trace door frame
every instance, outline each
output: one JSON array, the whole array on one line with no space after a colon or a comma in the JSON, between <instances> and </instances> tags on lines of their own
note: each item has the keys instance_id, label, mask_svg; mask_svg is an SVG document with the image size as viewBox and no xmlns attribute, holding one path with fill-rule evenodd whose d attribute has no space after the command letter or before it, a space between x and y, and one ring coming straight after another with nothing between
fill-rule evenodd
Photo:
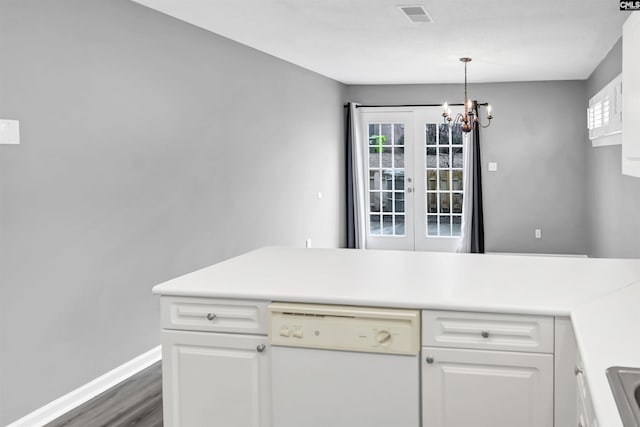
<instances>
[{"instance_id":1,"label":"door frame","mask_svg":"<svg viewBox=\"0 0 640 427\"><path fill-rule=\"evenodd\" d=\"M366 211L364 219L366 226L366 249L374 249L436 251L455 252L461 243L462 236L427 236L426 181L426 148L425 123L442 123L442 107L360 107L362 134L365 139L362 145L365 158L363 172L363 179L366 187L365 196ZM404 165L405 175L404 195L405 199L405 236L385 235L371 235L369 214L370 204L368 125L372 123L403 123L405 127L405 135L404 149L405 161ZM464 107L451 107L451 114L453 118ZM465 137L464 147L468 149L468 136ZM467 198L466 187L464 193Z\"/></svg>"}]
</instances>

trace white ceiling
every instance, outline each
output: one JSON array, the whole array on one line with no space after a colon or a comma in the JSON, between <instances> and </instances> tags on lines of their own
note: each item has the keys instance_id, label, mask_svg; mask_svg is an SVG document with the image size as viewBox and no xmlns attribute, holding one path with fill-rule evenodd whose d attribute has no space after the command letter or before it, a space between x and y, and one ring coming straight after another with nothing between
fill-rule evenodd
<instances>
[{"instance_id":1,"label":"white ceiling","mask_svg":"<svg viewBox=\"0 0 640 427\"><path fill-rule=\"evenodd\" d=\"M136 2L347 84L452 83L463 80L463 65L457 60L465 55L474 58L469 65L469 82L483 82L586 79L621 35L622 24L629 12L620 12L618 2L612 0L426 0L135 0ZM413 23L397 8L401 5L424 5L434 19L434 23Z\"/></svg>"}]
</instances>

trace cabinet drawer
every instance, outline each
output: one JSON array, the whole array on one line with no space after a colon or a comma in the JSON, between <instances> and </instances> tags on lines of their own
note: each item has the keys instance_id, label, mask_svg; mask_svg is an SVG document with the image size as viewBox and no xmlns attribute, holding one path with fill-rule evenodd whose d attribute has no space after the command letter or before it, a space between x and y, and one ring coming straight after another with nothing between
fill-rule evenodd
<instances>
[{"instance_id":1,"label":"cabinet drawer","mask_svg":"<svg viewBox=\"0 0 640 427\"><path fill-rule=\"evenodd\" d=\"M503 350L511 351L545 353L553 353L554 345L553 318L541 316L506 315L498 314L462 312L435 311L424 310L422 314L422 345L427 346L459 348Z\"/></svg>"},{"instance_id":2,"label":"cabinet drawer","mask_svg":"<svg viewBox=\"0 0 640 427\"><path fill-rule=\"evenodd\" d=\"M161 322L164 329L229 332L267 335L267 310L268 302L262 301L234 300L178 297L161 297Z\"/></svg>"}]
</instances>

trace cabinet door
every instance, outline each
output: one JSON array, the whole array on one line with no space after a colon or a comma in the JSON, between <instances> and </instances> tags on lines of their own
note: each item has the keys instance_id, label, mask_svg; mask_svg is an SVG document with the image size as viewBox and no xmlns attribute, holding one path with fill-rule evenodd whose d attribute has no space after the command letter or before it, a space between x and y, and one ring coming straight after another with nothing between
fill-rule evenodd
<instances>
[{"instance_id":1,"label":"cabinet door","mask_svg":"<svg viewBox=\"0 0 640 427\"><path fill-rule=\"evenodd\" d=\"M568 317L556 317L555 321L554 382L554 409L555 417L554 421L556 427L570 427L579 426L576 413L577 407L575 403L575 398L577 394L577 389L575 369L576 369L577 345L571 321Z\"/></svg>"},{"instance_id":2,"label":"cabinet door","mask_svg":"<svg viewBox=\"0 0 640 427\"><path fill-rule=\"evenodd\" d=\"M598 424L592 402L583 370L583 361L578 353L576 364L576 369L575 378L577 390L577 407L578 427L598 427Z\"/></svg>"},{"instance_id":3,"label":"cabinet door","mask_svg":"<svg viewBox=\"0 0 640 427\"><path fill-rule=\"evenodd\" d=\"M244 335L163 330L162 335L163 367L163 389L164 423L165 427L198 427L213 426L236 427L268 427L271 423L270 365L269 356L270 350L266 336Z\"/></svg>"},{"instance_id":4,"label":"cabinet door","mask_svg":"<svg viewBox=\"0 0 640 427\"><path fill-rule=\"evenodd\" d=\"M549 354L524 353L423 347L422 354L422 403L423 427L553 427L553 356Z\"/></svg>"},{"instance_id":5,"label":"cabinet door","mask_svg":"<svg viewBox=\"0 0 640 427\"><path fill-rule=\"evenodd\" d=\"M590 420L585 404L580 395L578 395L577 408L577 427L591 427Z\"/></svg>"},{"instance_id":6,"label":"cabinet door","mask_svg":"<svg viewBox=\"0 0 640 427\"><path fill-rule=\"evenodd\" d=\"M636 43L623 43L622 61L623 83L623 106L622 111L623 117L622 174L640 177L640 140L635 125L640 114L640 107L638 101L640 94L640 54ZM623 39L635 41L640 39L640 15L631 13L623 25Z\"/></svg>"}]
</instances>

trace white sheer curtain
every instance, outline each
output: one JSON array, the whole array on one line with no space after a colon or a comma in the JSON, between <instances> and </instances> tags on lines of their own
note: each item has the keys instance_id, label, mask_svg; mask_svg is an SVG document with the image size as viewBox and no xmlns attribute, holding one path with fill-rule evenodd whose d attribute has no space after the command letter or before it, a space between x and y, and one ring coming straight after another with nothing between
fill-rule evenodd
<instances>
[{"instance_id":1,"label":"white sheer curtain","mask_svg":"<svg viewBox=\"0 0 640 427\"><path fill-rule=\"evenodd\" d=\"M459 252L471 252L471 243L472 235L471 231L472 223L473 197L473 147L472 138L470 133L465 133L463 136L464 167L463 165L463 185L464 195L463 200L462 233L462 237L456 251Z\"/></svg>"},{"instance_id":2,"label":"white sheer curtain","mask_svg":"<svg viewBox=\"0 0 640 427\"><path fill-rule=\"evenodd\" d=\"M354 213L355 247L363 250L366 246L366 200L365 165L362 130L361 125L361 117L357 107L359 104L349 103L351 121L350 126L351 131L350 140L352 156L352 177L353 195Z\"/></svg>"}]
</instances>

